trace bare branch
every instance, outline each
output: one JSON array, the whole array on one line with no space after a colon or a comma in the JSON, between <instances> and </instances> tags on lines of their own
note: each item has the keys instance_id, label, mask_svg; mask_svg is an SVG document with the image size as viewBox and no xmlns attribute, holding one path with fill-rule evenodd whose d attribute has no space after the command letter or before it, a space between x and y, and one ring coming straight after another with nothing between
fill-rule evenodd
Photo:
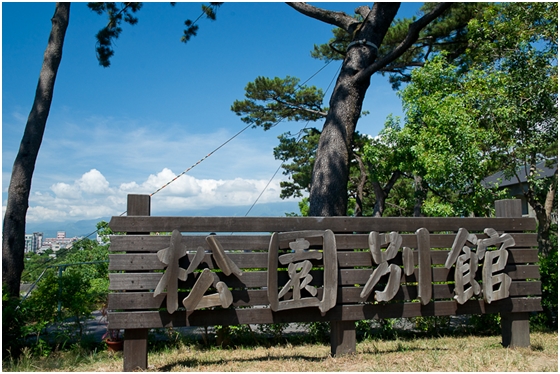
<instances>
[{"instance_id":1,"label":"bare branch","mask_svg":"<svg viewBox=\"0 0 560 374\"><path fill-rule=\"evenodd\" d=\"M379 69L379 71L386 72L390 72L394 73L401 72L397 69L405 69L411 67L422 67L426 64L423 62L409 62L407 63L397 64L383 67Z\"/></svg>"},{"instance_id":2,"label":"bare branch","mask_svg":"<svg viewBox=\"0 0 560 374\"><path fill-rule=\"evenodd\" d=\"M421 30L451 7L454 4L445 2L439 4L429 13L425 15L410 25L409 28L408 33L402 42L391 52L365 69L356 76L356 80L366 79L398 58L410 48L418 39Z\"/></svg>"},{"instance_id":3,"label":"bare branch","mask_svg":"<svg viewBox=\"0 0 560 374\"><path fill-rule=\"evenodd\" d=\"M284 101L276 97L272 99L281 104L285 106L293 109L300 110L316 115L323 117L327 117L327 113L323 112L324 111L310 109L298 104L294 104L289 102Z\"/></svg>"},{"instance_id":4,"label":"bare branch","mask_svg":"<svg viewBox=\"0 0 560 374\"><path fill-rule=\"evenodd\" d=\"M352 33L360 23L359 21L343 12L331 11L315 7L306 3L296 2L288 2L287 5L288 5L297 11L307 16L318 20L341 28L350 33Z\"/></svg>"},{"instance_id":5,"label":"bare branch","mask_svg":"<svg viewBox=\"0 0 560 374\"><path fill-rule=\"evenodd\" d=\"M361 6L355 9L355 13L358 14L364 18L364 19L367 18L368 15L371 10L369 7L364 5L365 6Z\"/></svg>"}]
</instances>

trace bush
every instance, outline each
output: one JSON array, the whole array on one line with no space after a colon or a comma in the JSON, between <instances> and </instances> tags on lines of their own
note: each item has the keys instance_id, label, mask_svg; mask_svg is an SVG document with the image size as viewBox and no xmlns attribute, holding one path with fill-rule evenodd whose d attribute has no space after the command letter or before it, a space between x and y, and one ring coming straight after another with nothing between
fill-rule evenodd
<instances>
[{"instance_id":1,"label":"bush","mask_svg":"<svg viewBox=\"0 0 560 374\"><path fill-rule=\"evenodd\" d=\"M314 342L328 342L330 338L330 322L322 322L319 321L315 322L301 323L308 331L308 335L310 340Z\"/></svg>"},{"instance_id":2,"label":"bush","mask_svg":"<svg viewBox=\"0 0 560 374\"><path fill-rule=\"evenodd\" d=\"M436 334L449 329L451 320L450 316L421 316L412 318L417 330L427 333L431 335Z\"/></svg>"},{"instance_id":3,"label":"bush","mask_svg":"<svg viewBox=\"0 0 560 374\"><path fill-rule=\"evenodd\" d=\"M19 356L20 351L24 344L25 333L24 333L27 322L27 317L23 309L19 307L20 300L16 298L11 298L6 290L5 285L3 285L2 290L2 357L3 359L9 356Z\"/></svg>"},{"instance_id":4,"label":"bush","mask_svg":"<svg viewBox=\"0 0 560 374\"><path fill-rule=\"evenodd\" d=\"M558 326L557 318L558 314L558 225L551 225L551 249L548 255L539 254L539 269L541 277L542 289L542 302L543 312L536 314L531 317L531 322L534 327L557 330Z\"/></svg>"},{"instance_id":5,"label":"bush","mask_svg":"<svg viewBox=\"0 0 560 374\"><path fill-rule=\"evenodd\" d=\"M468 321L473 333L481 334L485 334L492 335L501 333L501 318L500 314L483 314L479 315L470 315Z\"/></svg>"}]
</instances>

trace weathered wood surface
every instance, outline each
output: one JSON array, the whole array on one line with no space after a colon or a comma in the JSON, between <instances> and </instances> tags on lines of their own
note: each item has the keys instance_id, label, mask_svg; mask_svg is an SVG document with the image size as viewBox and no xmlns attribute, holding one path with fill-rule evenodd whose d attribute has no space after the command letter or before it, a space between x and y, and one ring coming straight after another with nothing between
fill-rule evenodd
<instances>
[{"instance_id":1,"label":"weathered wood surface","mask_svg":"<svg viewBox=\"0 0 560 374\"><path fill-rule=\"evenodd\" d=\"M109 313L108 320L110 329L125 329L124 370L147 369L147 334L149 328L319 321L331 322L331 349L333 356L355 351L355 321L365 319L495 313L502 314L503 341L506 346L527 346L529 342L528 312L541 311L541 285L538 267L536 224L534 218L521 218L520 201L496 201L496 214L507 218L400 218L346 217L150 217L150 197L146 195L128 195L128 217L112 217L110 224L112 231L127 234L111 236ZM489 253L480 245L473 251L478 238L494 246ZM288 300L296 301L288 309L280 307ZM485 287L484 296L478 295L480 283ZM301 230L311 235L302 239ZM179 299L185 308L177 306Z\"/></svg>"},{"instance_id":2,"label":"weathered wood surface","mask_svg":"<svg viewBox=\"0 0 560 374\"><path fill-rule=\"evenodd\" d=\"M123 290L154 290L164 273L109 273L110 284L109 289L114 291ZM233 276L228 277L221 273L214 273L231 288L253 288L266 287L267 283L267 271L253 271L244 273L242 280ZM343 286L359 284L364 284L368 281L373 269L339 269L339 274L338 285ZM540 277L538 265L512 265L504 267L504 273L508 274L513 280L538 279ZM432 271L432 282L454 282L454 270L441 267L435 267L431 269ZM323 272L320 270L313 270L309 273L315 278L310 283L314 286L321 286L323 283ZM415 269L414 274L407 276L403 274L401 278L401 283L414 282L418 282L418 269ZM186 282L179 282L179 288L191 288L194 284L195 278L194 274L189 274ZM287 271L278 271L278 284L285 284L290 280ZM477 279L482 279L478 273L477 274ZM482 273L482 267L478 269Z\"/></svg>"},{"instance_id":3,"label":"weathered wood surface","mask_svg":"<svg viewBox=\"0 0 560 374\"><path fill-rule=\"evenodd\" d=\"M331 327L330 344L331 342L331 355L334 357L351 353L355 353L356 349L356 332L355 325L354 321L331 321L330 325Z\"/></svg>"},{"instance_id":4,"label":"weathered wood surface","mask_svg":"<svg viewBox=\"0 0 560 374\"><path fill-rule=\"evenodd\" d=\"M163 270L165 266L161 263L155 254L136 254L133 252L129 254L110 254L109 270L114 271L125 270L129 271L146 270ZM228 253L228 257L241 269L266 269L268 265L268 254L263 252L248 252L244 253ZM339 268L363 266L368 267L372 266L372 257L370 253L366 252L337 251L337 262ZM538 253L535 249L517 248L509 248L508 264L513 264L534 263L538 262ZM448 251L440 250L430 250L431 263L435 265L440 265L444 263L447 256ZM199 261L200 268L218 269L217 265L212 259L210 253L204 253L201 261ZM178 261L181 267L186 268L193 262L197 262L193 259L198 255L190 253ZM399 265L403 264L402 256L398 255L390 262ZM412 256L413 266L418 266L418 255Z\"/></svg>"},{"instance_id":5,"label":"weathered wood surface","mask_svg":"<svg viewBox=\"0 0 560 374\"><path fill-rule=\"evenodd\" d=\"M503 312L518 313L542 310L540 303L540 298L516 298L500 300L486 305L483 300L470 300L461 305L453 301L436 301L427 305L419 303L401 303L354 305L337 305L323 316L318 308L293 309L274 312L269 308L231 309L201 310L193 312L187 317L185 311L178 311L172 314L160 311L146 311L119 313L115 312L109 312L109 328L113 329L134 328L159 328L193 326L228 325L263 323L309 322L314 321L352 321L383 318L391 318L397 315L406 318L421 316L436 316L496 313Z\"/></svg>"},{"instance_id":6,"label":"weathered wood surface","mask_svg":"<svg viewBox=\"0 0 560 374\"><path fill-rule=\"evenodd\" d=\"M501 311L502 343L504 347L530 347L530 336L529 315L528 310L519 312L507 311ZM495 202L496 217L522 217L522 211L521 200L500 200ZM504 279L504 275L499 275L498 279L509 283L510 279ZM503 266L503 262L498 261L495 268ZM489 274L485 272L484 276L488 279ZM484 295L487 300L489 303L488 295ZM508 238L509 243L511 243L511 238ZM503 291L498 289L498 294ZM490 233L490 236L498 236ZM491 298L494 296L492 292ZM484 231L488 234L487 230Z\"/></svg>"},{"instance_id":7,"label":"weathered wood surface","mask_svg":"<svg viewBox=\"0 0 560 374\"><path fill-rule=\"evenodd\" d=\"M147 367L148 357L147 352L148 340L148 329L131 329L129 328L124 330L123 361L123 371L145 370ZM144 195L131 195L127 195L127 211L129 216L134 216L138 215L142 216L151 214L151 201L150 196ZM146 235L150 232L136 231L129 231L128 234Z\"/></svg>"},{"instance_id":8,"label":"weathered wood surface","mask_svg":"<svg viewBox=\"0 0 560 374\"><path fill-rule=\"evenodd\" d=\"M157 309L165 307L164 299L165 293L154 297L152 292L124 292L120 293L110 293L108 299L108 307L112 310L124 310ZM232 290L232 304L234 307L257 306L265 306L269 304L267 290ZM537 297L541 295L541 282L537 281L512 281L510 288L510 297L531 296ZM375 297L371 294L364 300L359 296L364 287L339 287L337 291L337 304L349 304L363 301L368 302L373 302ZM433 298L437 300L453 298L453 284L435 284L433 287ZM411 286L401 285L393 300L397 301L417 299L417 290L416 286ZM188 292L179 292L179 299L183 299L188 296ZM317 293L318 297L322 297L322 288L318 288Z\"/></svg>"},{"instance_id":9,"label":"weathered wood surface","mask_svg":"<svg viewBox=\"0 0 560 374\"><path fill-rule=\"evenodd\" d=\"M124 344L123 355L125 358L123 361L123 371L128 372L135 371L139 369L146 369L148 358L147 354L148 338L148 328L138 328L138 329L127 327L124 332Z\"/></svg>"},{"instance_id":10,"label":"weathered wood surface","mask_svg":"<svg viewBox=\"0 0 560 374\"><path fill-rule=\"evenodd\" d=\"M314 217L294 218L208 217L146 217L114 217L110 225L114 231L153 233L158 232L163 235L116 235L111 237L110 282L109 309L127 312L110 312L109 325L118 328L148 328L193 325L322 321L332 321L336 327L331 338L338 340L331 346L345 345L345 336L353 331L343 328L352 321L364 319L483 313L521 313L540 310L541 284L539 278L536 234L523 232L536 229L534 219L459 218L455 219L430 218ZM454 259L462 255L462 246L457 245L467 237L470 248L475 240L489 238L483 231L488 228L510 234L516 246L507 248L500 273L512 280L509 290L509 298L485 303L483 298L464 297L461 304L454 300L456 279ZM184 300L188 315L183 309L164 311L167 292L160 288L154 293L170 261L176 261L178 266L170 276L178 280L176 296L171 301ZM312 268L299 288L289 287L290 281L296 274L292 268L295 262ZM481 283L483 277L491 277L497 268L483 272L482 260L469 269L476 270L470 281ZM182 236L175 236L175 255L161 251L171 247L169 231L182 231ZM288 309L280 308L283 299L297 302ZM289 232L307 230L305 240L296 241L302 234ZM196 310L220 305L228 309ZM325 228L337 233L325 237ZM328 306L318 309L323 298ZM392 234L387 231L400 231L400 237ZM184 281L178 274L189 274ZM330 246L337 250L322 250ZM314 305L308 299L318 299ZM271 267L279 271L266 271Z\"/></svg>"},{"instance_id":11,"label":"weathered wood surface","mask_svg":"<svg viewBox=\"0 0 560 374\"><path fill-rule=\"evenodd\" d=\"M402 232L414 232L420 228L426 228L429 232L448 231L456 231L463 227L475 231L491 227L499 231L515 232L524 231L535 231L537 222L532 218L451 218L429 217L416 218L394 217L381 218L369 217L156 217L146 216L120 217L112 217L109 225L114 232L169 232L176 230L183 232L215 233L220 232L283 232L307 230L322 230L329 229L335 232L368 232L372 231L385 232L395 231Z\"/></svg>"},{"instance_id":12,"label":"weathered wood surface","mask_svg":"<svg viewBox=\"0 0 560 374\"><path fill-rule=\"evenodd\" d=\"M128 310L155 309L164 308L165 293L153 298L153 292L123 292L121 293L110 293L108 299L108 307L112 310ZM234 307L257 306L265 306L269 304L267 290L232 290L232 304ZM541 282L537 281L512 281L510 288L510 297L527 296L532 296L536 297L541 295ZM374 302L374 297L371 293L366 300L362 300L360 295L364 287L338 287L336 304L348 304L355 303L359 301ZM454 284L435 284L433 287L433 298L437 300L440 299L452 299ZM417 290L416 286L409 286L401 285L393 300L397 301L404 300L412 300L417 299ZM179 292L179 299L183 299L188 296L188 292ZM318 288L317 293L318 297L322 297L322 288Z\"/></svg>"},{"instance_id":13,"label":"weathered wood surface","mask_svg":"<svg viewBox=\"0 0 560 374\"><path fill-rule=\"evenodd\" d=\"M114 235L110 237L111 243L110 252L156 252L160 249L169 246L169 235L147 235L143 236L129 235ZM216 236L225 250L254 251L267 251L271 235L240 235L236 233L235 235L220 235ZM336 234L336 242L338 250L368 249L368 234ZM196 252L199 246L209 251L210 249L206 242L206 235L184 235L182 241L189 252ZM430 236L430 248L451 248L456 236L455 234L432 234ZM511 233L517 247L536 247L537 234L533 233ZM401 234L403 240L402 247L417 248L417 237L413 234ZM309 238L311 246L320 244L320 238ZM478 239L487 238L484 233L476 233ZM281 247L287 247L286 243Z\"/></svg>"}]
</instances>

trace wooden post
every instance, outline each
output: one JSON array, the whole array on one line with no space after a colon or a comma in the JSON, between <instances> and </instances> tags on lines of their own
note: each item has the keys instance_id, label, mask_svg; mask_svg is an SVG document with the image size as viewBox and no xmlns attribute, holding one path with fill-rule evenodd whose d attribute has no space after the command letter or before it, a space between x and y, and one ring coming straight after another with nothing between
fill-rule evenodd
<instances>
[{"instance_id":1,"label":"wooden post","mask_svg":"<svg viewBox=\"0 0 560 374\"><path fill-rule=\"evenodd\" d=\"M131 194L127 196L127 216L150 216L151 212L151 199L150 195L139 195Z\"/></svg>"},{"instance_id":2,"label":"wooden post","mask_svg":"<svg viewBox=\"0 0 560 374\"><path fill-rule=\"evenodd\" d=\"M525 312L515 313L501 312L502 343L503 347L530 347L529 313ZM518 199L512 200L499 200L495 202L496 217L499 218L505 217L512 218L522 217L522 202Z\"/></svg>"},{"instance_id":3,"label":"wooden post","mask_svg":"<svg viewBox=\"0 0 560 374\"><path fill-rule=\"evenodd\" d=\"M143 370L147 370L147 355L148 329L125 329L124 334L123 363L123 371L128 372L128 371ZM127 195L127 216L149 216L151 211L150 195ZM127 234L147 234L145 233L133 233L131 232Z\"/></svg>"},{"instance_id":4,"label":"wooden post","mask_svg":"<svg viewBox=\"0 0 560 374\"><path fill-rule=\"evenodd\" d=\"M356 330L354 321L331 321L330 325L331 329L330 333L331 353L333 357L357 352L356 351Z\"/></svg>"}]
</instances>

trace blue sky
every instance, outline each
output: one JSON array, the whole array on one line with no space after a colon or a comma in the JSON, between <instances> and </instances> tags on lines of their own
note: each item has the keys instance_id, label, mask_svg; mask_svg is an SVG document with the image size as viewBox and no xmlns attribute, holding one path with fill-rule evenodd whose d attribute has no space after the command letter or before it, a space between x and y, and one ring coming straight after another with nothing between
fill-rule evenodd
<instances>
[{"instance_id":1,"label":"blue sky","mask_svg":"<svg viewBox=\"0 0 560 374\"><path fill-rule=\"evenodd\" d=\"M314 44L328 42L333 27L302 15L283 3L227 3L218 9L217 21L201 20L198 35L186 44L180 42L185 19L195 19L200 13L200 3L146 3L138 13L139 22L134 27L126 24L114 47L115 53L109 68L100 67L95 56L95 35L106 23L105 17L94 13L83 3L73 3L51 109L34 175L27 219L29 223L56 222L64 223L118 215L126 211L126 194L131 193L152 193L226 141L246 126L229 108L236 99L243 99L245 85L259 76L295 76L305 81L325 65L309 56ZM180 215L195 211L215 215L223 208L228 214L244 215L264 189L261 199L250 215L268 214L283 215L284 211L297 211L297 200L281 205L279 182L287 177L278 173L270 185L265 187L281 163L272 154L281 133L298 131L305 123L282 123L269 131L248 129L193 169L152 197L152 215ZM2 2L2 204L4 213L11 170L31 106L54 11L54 3L10 3ZM389 114L401 115L401 103L385 77L373 78L363 107L372 114L360 120L357 130L375 136ZM307 83L326 90L336 76L340 62L333 62ZM333 3L315 5L352 14L354 9L363 3ZM409 17L418 9L419 3L403 3L398 17ZM325 106L332 91L332 84L326 94Z\"/></svg>"}]
</instances>

